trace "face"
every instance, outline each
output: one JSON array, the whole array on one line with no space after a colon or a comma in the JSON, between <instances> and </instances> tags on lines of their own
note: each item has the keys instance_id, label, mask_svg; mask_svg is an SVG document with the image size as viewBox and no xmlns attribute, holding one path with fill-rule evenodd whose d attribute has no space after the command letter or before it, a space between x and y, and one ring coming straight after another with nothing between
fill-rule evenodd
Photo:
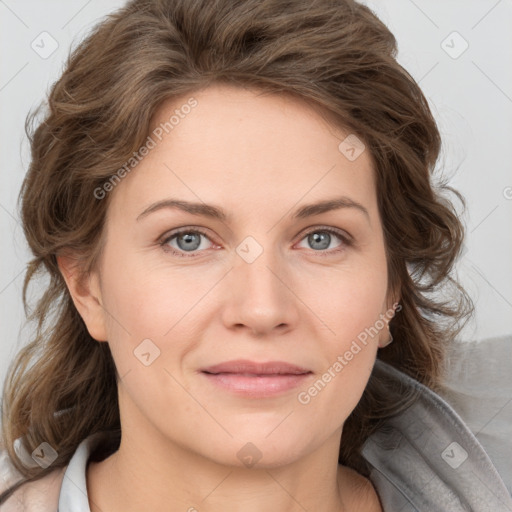
<instances>
[{"instance_id":1,"label":"face","mask_svg":"<svg viewBox=\"0 0 512 512\"><path fill-rule=\"evenodd\" d=\"M354 159L354 152L339 144L350 134L327 124L324 118L300 100L274 95L264 96L255 91L217 85L194 94L193 108L182 108L190 97L162 105L153 121L154 129L169 120L177 108L181 114L168 133L152 136L156 144L113 190L107 217L104 249L94 277L101 310L96 317L83 315L90 331L98 339L108 340L121 379L118 384L123 431L162 441L221 463L242 465L245 452L261 458L260 467L288 463L316 450L329 439L341 436L342 425L360 399L375 361L379 339L386 340L389 332L381 327L393 302L387 295L386 255L371 158L367 149ZM224 372L207 374L204 369L237 359L261 363L280 361L301 368L298 375L286 366L253 369L236 365ZM304 208L327 201L339 201L330 208ZM253 374L271 372L265 378Z\"/></svg>"}]
</instances>

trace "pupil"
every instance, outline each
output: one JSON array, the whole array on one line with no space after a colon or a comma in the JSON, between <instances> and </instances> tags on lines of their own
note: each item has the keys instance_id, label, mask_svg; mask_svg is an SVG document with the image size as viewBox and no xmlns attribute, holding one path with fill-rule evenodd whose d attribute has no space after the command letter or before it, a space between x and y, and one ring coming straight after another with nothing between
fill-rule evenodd
<instances>
[{"instance_id":1,"label":"pupil","mask_svg":"<svg viewBox=\"0 0 512 512\"><path fill-rule=\"evenodd\" d=\"M198 234L187 233L180 235L177 239L180 249L185 250L193 250L198 248L200 244L200 238ZM180 242L184 239L184 243Z\"/></svg>"},{"instance_id":2,"label":"pupil","mask_svg":"<svg viewBox=\"0 0 512 512\"><path fill-rule=\"evenodd\" d=\"M310 242L313 247L313 248L320 249L325 249L329 246L330 240L330 234L328 233L314 233L308 238L310 238ZM320 245L314 246L318 243Z\"/></svg>"}]
</instances>

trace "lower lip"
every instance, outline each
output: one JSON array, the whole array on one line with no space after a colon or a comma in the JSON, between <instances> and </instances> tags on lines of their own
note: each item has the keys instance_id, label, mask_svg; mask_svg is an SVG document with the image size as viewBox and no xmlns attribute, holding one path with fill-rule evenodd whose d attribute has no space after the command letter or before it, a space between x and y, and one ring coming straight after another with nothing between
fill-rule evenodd
<instances>
[{"instance_id":1,"label":"lower lip","mask_svg":"<svg viewBox=\"0 0 512 512\"><path fill-rule=\"evenodd\" d=\"M242 395L256 398L269 397L297 387L303 384L306 379L310 377L313 373L301 374L279 374L259 376L252 376L230 373L211 374L202 372L211 382L220 387L229 391Z\"/></svg>"}]
</instances>

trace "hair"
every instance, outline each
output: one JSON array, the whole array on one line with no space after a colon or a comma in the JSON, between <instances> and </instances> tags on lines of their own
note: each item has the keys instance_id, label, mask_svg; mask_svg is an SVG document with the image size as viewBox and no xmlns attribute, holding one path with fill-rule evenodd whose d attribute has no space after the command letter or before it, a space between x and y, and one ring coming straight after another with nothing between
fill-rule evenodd
<instances>
[{"instance_id":1,"label":"hair","mask_svg":"<svg viewBox=\"0 0 512 512\"><path fill-rule=\"evenodd\" d=\"M389 323L395 342L379 352L377 357L435 390L440 386L446 350L474 309L470 298L453 275L453 267L463 245L464 229L455 208L444 192L453 193L465 205L463 196L443 181L432 183L441 146L439 131L426 99L415 80L396 60L397 44L393 35L368 7L351 0L133 0L100 22L70 53L62 74L49 93L43 120L33 126L42 106L27 116L25 128L31 147L31 160L20 194L22 224L33 257L27 266L22 298L28 320L37 322L32 340L18 352L7 373L2 401L2 439L9 458L25 478L0 497L0 504L20 485L68 464L80 441L101 430L117 433L110 450L118 448L121 430L117 392L118 375L108 344L94 341L78 313L57 264L56 256L69 250L79 255L85 274L97 263L110 195L98 200L94 192L113 176L146 141L153 116L163 102L195 93L217 82L256 89L266 94L287 94L300 98L321 112L327 112L332 121L365 142L372 159L386 251L389 290L397 290L402 309ZM373 372L359 403L345 422L338 461L368 476L368 468L360 453L361 445L389 415L397 413L409 404L407 397L398 398L385 378ZM19 437L28 454L45 441L57 451L57 459L47 468L25 466L12 445ZM32 279L42 274L50 280L30 313L26 291Z\"/></svg>"}]
</instances>

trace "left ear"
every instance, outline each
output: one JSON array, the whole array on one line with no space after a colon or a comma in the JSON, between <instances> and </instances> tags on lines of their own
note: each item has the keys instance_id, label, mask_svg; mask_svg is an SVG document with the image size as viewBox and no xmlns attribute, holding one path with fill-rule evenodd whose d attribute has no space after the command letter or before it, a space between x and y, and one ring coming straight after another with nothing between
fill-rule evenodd
<instances>
[{"instance_id":1,"label":"left ear","mask_svg":"<svg viewBox=\"0 0 512 512\"><path fill-rule=\"evenodd\" d=\"M397 312L400 311L402 307L399 303L400 296L396 290L393 290L388 296L383 306L383 310L381 313L381 319L385 323L379 333L378 344L378 348L384 348L394 340L389 327L389 323Z\"/></svg>"}]
</instances>

